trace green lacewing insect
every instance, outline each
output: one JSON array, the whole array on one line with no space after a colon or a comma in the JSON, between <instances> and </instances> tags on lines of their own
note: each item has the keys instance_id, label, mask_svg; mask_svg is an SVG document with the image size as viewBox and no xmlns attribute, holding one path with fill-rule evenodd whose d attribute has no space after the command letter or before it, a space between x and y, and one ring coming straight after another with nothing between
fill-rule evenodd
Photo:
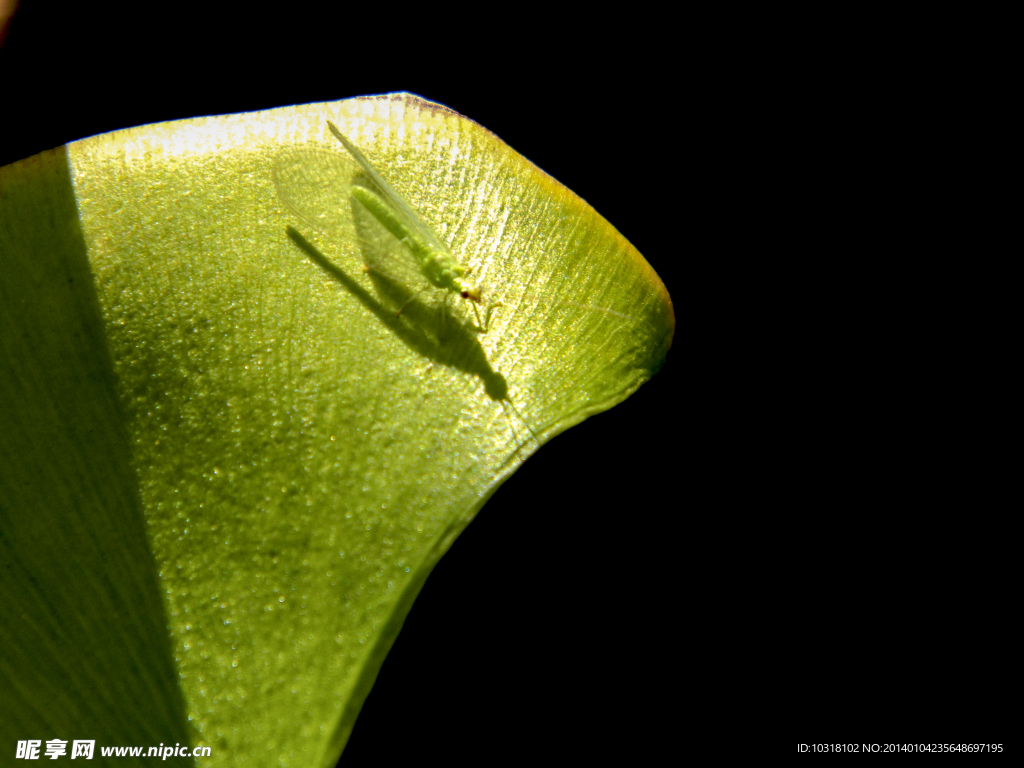
<instances>
[{"instance_id":1,"label":"green lacewing insect","mask_svg":"<svg viewBox=\"0 0 1024 768\"><path fill-rule=\"evenodd\" d=\"M319 228L359 243L368 269L408 288L412 294L398 313L430 285L469 300L477 319L478 329L485 330L476 306L482 302L481 287L468 279L471 269L459 263L449 248L386 181L357 147L328 119L328 128L349 154L316 150L296 150L284 153L275 167L274 180L279 197L300 217ZM365 226L360 227L350 208L356 202L379 226L375 234ZM490 313L500 303L492 303L487 314L489 323Z\"/></svg>"}]
</instances>

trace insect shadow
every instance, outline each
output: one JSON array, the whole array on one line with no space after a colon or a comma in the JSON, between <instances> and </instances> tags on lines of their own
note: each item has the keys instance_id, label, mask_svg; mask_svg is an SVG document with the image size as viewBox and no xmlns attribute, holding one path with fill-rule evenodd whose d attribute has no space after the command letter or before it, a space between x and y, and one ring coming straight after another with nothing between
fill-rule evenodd
<instances>
[{"instance_id":1,"label":"insect shadow","mask_svg":"<svg viewBox=\"0 0 1024 768\"><path fill-rule=\"evenodd\" d=\"M445 308L440 311L414 298L410 299L408 291L390 280L386 275L371 271L370 275L382 296L402 306L400 314L380 301L320 251L292 226L288 225L286 229L287 236L304 252L306 256L347 290L413 351L434 362L480 377L488 397L495 401L508 401L508 385L504 377L492 368L476 336L476 330L469 327L450 312L445 319Z\"/></svg>"}]
</instances>

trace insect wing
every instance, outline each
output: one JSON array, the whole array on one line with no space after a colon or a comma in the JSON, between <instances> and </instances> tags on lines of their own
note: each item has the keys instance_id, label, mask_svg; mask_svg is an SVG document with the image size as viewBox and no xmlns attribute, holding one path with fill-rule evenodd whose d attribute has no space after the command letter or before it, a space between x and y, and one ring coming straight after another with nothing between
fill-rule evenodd
<instances>
[{"instance_id":1,"label":"insect wing","mask_svg":"<svg viewBox=\"0 0 1024 768\"><path fill-rule=\"evenodd\" d=\"M350 188L360 169L352 160L338 153L314 149L290 149L280 153L274 166L273 179L279 199L304 222L324 232L341 237L356 237L350 202Z\"/></svg>"},{"instance_id":2,"label":"insect wing","mask_svg":"<svg viewBox=\"0 0 1024 768\"><path fill-rule=\"evenodd\" d=\"M391 209L404 225L435 248L450 253L448 247L405 201L384 179L356 146L342 134L332 122L328 121L329 128L359 165L365 175L365 179L355 181L361 183L387 202ZM366 179L373 184L365 184Z\"/></svg>"},{"instance_id":3,"label":"insect wing","mask_svg":"<svg viewBox=\"0 0 1024 768\"><path fill-rule=\"evenodd\" d=\"M284 150L277 158L273 171L273 179L278 196L282 203L304 223L328 235L343 248L356 248L359 256L365 264L384 277L398 283L408 291L419 291L429 284L409 250L381 225L351 194L352 185L357 184L373 191L411 228L407 220L410 213L417 224L416 232L421 233L425 225L411 212L404 214L408 207L391 189L379 186L383 181L375 171L342 152L308 148Z\"/></svg>"}]
</instances>

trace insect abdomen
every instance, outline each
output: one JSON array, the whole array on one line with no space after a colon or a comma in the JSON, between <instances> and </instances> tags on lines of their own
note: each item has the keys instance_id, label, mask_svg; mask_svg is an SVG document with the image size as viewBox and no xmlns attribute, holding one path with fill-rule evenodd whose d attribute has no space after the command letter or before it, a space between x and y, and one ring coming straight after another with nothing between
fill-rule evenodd
<instances>
[{"instance_id":1,"label":"insect abdomen","mask_svg":"<svg viewBox=\"0 0 1024 768\"><path fill-rule=\"evenodd\" d=\"M409 249L419 264L423 273L434 286L455 290L454 278L464 274L464 270L451 255L432 246L411 229L397 216L389 205L372 191L357 185L352 185L352 194L395 238Z\"/></svg>"}]
</instances>

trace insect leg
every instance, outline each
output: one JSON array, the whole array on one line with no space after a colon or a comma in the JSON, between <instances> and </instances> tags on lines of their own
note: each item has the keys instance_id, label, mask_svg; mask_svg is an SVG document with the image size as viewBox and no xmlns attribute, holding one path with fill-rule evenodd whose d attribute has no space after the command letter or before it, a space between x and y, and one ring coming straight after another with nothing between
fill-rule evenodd
<instances>
[{"instance_id":1,"label":"insect leg","mask_svg":"<svg viewBox=\"0 0 1024 768\"><path fill-rule=\"evenodd\" d=\"M476 312L478 327L481 333L487 333L494 308L505 306L502 302L495 302L488 305L486 320L486 325L480 323L480 317L475 305L473 305L474 312Z\"/></svg>"}]
</instances>

